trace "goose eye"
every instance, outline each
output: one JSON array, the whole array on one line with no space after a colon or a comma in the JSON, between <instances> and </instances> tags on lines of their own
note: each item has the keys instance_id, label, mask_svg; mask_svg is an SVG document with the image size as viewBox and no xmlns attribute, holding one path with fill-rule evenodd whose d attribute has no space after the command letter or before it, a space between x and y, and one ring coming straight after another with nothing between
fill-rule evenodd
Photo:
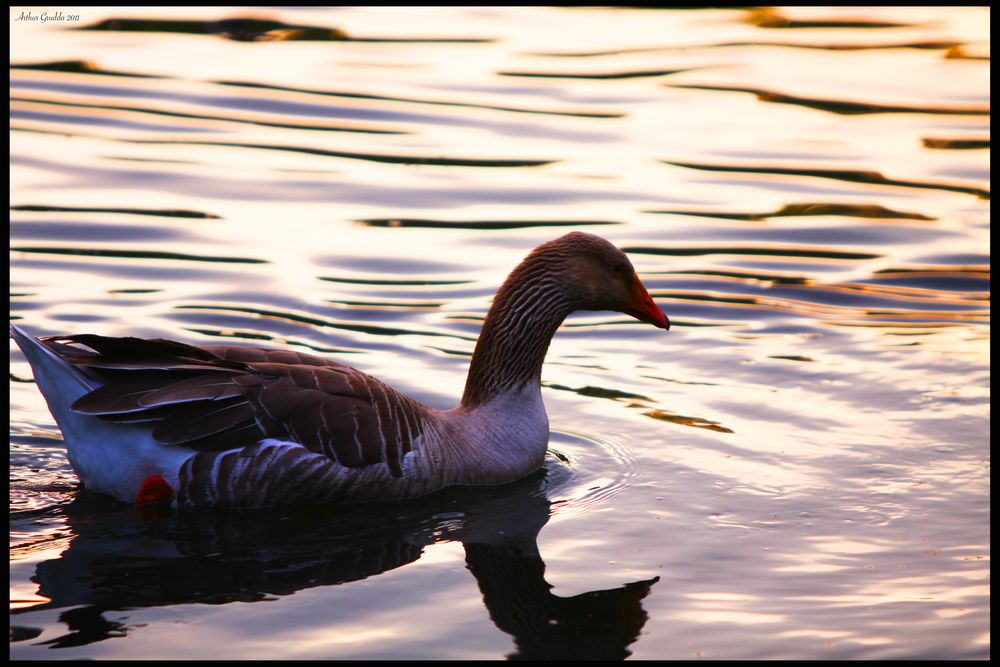
<instances>
[{"instance_id":1,"label":"goose eye","mask_svg":"<svg viewBox=\"0 0 1000 667\"><path fill-rule=\"evenodd\" d=\"M615 266L615 273L623 280L626 285L631 285L634 273L628 265L624 263Z\"/></svg>"}]
</instances>

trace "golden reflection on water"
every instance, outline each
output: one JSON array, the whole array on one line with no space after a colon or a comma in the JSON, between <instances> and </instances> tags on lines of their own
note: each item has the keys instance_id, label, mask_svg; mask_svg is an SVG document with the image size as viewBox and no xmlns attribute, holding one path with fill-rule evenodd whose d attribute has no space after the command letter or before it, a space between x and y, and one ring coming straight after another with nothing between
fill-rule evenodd
<instances>
[{"instance_id":1,"label":"golden reflection on water","mask_svg":"<svg viewBox=\"0 0 1000 667\"><path fill-rule=\"evenodd\" d=\"M750 612L742 612L727 609L723 610L706 609L697 611L689 611L679 615L677 619L688 622L712 624L757 625L779 623L787 619L782 615Z\"/></svg>"}]
</instances>

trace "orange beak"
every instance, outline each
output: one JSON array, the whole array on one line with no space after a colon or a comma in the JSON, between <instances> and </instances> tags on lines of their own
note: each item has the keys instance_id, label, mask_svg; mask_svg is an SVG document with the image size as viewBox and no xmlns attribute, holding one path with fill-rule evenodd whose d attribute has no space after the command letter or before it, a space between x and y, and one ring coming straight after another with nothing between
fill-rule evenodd
<instances>
[{"instance_id":1,"label":"orange beak","mask_svg":"<svg viewBox=\"0 0 1000 667\"><path fill-rule=\"evenodd\" d=\"M642 321L650 323L659 328L669 330L670 326L669 320L663 312L655 303L636 274L633 281L629 300L623 312Z\"/></svg>"}]
</instances>

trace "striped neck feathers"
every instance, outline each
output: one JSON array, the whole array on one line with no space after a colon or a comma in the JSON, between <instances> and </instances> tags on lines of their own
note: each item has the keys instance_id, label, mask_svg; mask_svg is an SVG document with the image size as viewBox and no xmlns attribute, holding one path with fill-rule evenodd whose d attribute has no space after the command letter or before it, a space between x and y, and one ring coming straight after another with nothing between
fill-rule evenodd
<instances>
[{"instance_id":1,"label":"striped neck feathers","mask_svg":"<svg viewBox=\"0 0 1000 667\"><path fill-rule=\"evenodd\" d=\"M573 277L558 269L560 258L551 252L542 252L543 246L530 255L513 271L498 291L486 318L472 358L461 407L470 409L501 396L518 393L528 386L539 386L542 366L552 337L567 315L577 309L569 287Z\"/></svg>"}]
</instances>

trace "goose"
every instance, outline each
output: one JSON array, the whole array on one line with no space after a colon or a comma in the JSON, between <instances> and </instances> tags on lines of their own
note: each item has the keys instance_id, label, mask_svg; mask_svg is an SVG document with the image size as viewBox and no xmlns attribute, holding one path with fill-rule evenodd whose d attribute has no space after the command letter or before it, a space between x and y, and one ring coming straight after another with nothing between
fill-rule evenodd
<instances>
[{"instance_id":1,"label":"goose","mask_svg":"<svg viewBox=\"0 0 1000 667\"><path fill-rule=\"evenodd\" d=\"M82 334L34 338L12 323L10 333L31 366L36 383L64 437L69 460L84 488L141 506L152 502L180 508L204 506L248 508L416 498L450 486L501 485L524 477L542 466L550 432L541 393L541 369L550 341L565 317L576 310L614 310L668 331L671 323L651 298L625 253L600 236L574 231L535 248L510 274L495 295L474 350L461 402L450 410L433 409L342 362L286 349L229 345L193 345L167 340Z\"/></svg>"}]
</instances>

